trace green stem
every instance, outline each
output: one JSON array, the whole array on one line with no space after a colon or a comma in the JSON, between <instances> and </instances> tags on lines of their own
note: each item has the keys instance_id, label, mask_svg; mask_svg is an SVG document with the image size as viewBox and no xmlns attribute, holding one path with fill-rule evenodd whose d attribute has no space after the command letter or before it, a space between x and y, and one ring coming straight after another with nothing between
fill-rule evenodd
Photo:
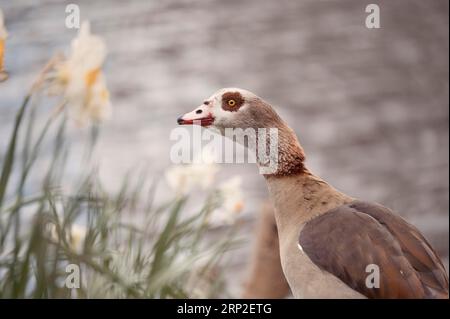
<instances>
[{"instance_id":1,"label":"green stem","mask_svg":"<svg viewBox=\"0 0 450 319\"><path fill-rule=\"evenodd\" d=\"M31 94L28 94L25 98L16 117L13 131L3 165L0 180L0 209L2 206L8 183L12 170L14 162L14 157L19 128L23 118L25 111L27 105L31 98Z\"/></svg>"}]
</instances>

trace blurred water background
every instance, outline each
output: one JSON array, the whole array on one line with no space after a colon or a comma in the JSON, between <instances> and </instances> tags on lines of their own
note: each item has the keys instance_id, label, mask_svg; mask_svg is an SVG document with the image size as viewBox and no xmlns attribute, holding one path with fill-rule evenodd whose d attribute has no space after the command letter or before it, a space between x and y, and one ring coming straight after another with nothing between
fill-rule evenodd
<instances>
[{"instance_id":1,"label":"blurred water background","mask_svg":"<svg viewBox=\"0 0 450 319\"><path fill-rule=\"evenodd\" d=\"M448 270L449 214L449 141L448 0L419 1L415 0L377 1L381 10L381 29L365 28L365 3L357 0L331 1L304 0L300 1L206 1L186 0L146 1L110 1L0 0L10 36L7 43L5 65L10 74L10 79L0 85L0 159L4 154L15 114L26 91L38 71L54 53L66 48L77 31L65 28L65 5L75 3L81 7L81 20L90 20L92 32L105 38L109 51L105 71L114 110L112 119L103 125L98 152L102 178L112 189L132 166L145 165L155 179L162 180L164 170L171 165L169 151L173 143L169 137L179 115L191 110L219 88L232 86L251 90L273 104L298 135L307 155L307 164L315 172L337 188L355 197L378 202L392 208L419 228L445 260ZM237 174L242 175L245 206L242 218L248 242L233 254L228 276L232 290L236 296L247 273L246 266L251 245L250 231L267 193L263 179L251 164L222 164L219 178ZM162 182L158 192L161 199L171 190ZM80 170L74 158L73 175Z\"/></svg>"}]
</instances>

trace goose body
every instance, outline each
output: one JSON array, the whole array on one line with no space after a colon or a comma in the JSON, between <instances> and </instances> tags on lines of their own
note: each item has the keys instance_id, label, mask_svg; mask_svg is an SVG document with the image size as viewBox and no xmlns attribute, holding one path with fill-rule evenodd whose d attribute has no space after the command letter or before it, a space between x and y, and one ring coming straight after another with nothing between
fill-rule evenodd
<instances>
[{"instance_id":1,"label":"goose body","mask_svg":"<svg viewBox=\"0 0 450 319\"><path fill-rule=\"evenodd\" d=\"M268 103L249 91L231 88L219 90L193 111L178 118L178 124L197 124L216 127L223 133L226 128L276 128L278 132L277 144L278 154L277 168L273 173L264 175L275 212L275 217L279 234L280 256L283 271L295 298L448 298L448 277L440 258L418 229L387 208L375 203L359 201L337 190L306 168L304 152L295 134Z\"/></svg>"}]
</instances>

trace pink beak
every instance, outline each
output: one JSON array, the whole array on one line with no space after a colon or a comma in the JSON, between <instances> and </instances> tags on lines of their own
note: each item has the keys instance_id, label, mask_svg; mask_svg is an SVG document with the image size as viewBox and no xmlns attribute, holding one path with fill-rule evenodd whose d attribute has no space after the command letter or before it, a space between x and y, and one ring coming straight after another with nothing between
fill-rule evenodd
<instances>
[{"instance_id":1,"label":"pink beak","mask_svg":"<svg viewBox=\"0 0 450 319\"><path fill-rule=\"evenodd\" d=\"M209 110L207 105L201 105L201 106L197 108L193 111L185 114L177 119L177 123L180 125L194 125L209 126L213 124L214 122L214 118Z\"/></svg>"}]
</instances>

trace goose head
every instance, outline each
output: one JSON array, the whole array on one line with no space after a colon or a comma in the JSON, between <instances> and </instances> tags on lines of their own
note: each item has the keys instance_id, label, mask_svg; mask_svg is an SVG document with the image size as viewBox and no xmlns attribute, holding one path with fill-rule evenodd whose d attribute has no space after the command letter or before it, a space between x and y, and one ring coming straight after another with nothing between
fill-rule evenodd
<instances>
[{"instance_id":1,"label":"goose head","mask_svg":"<svg viewBox=\"0 0 450 319\"><path fill-rule=\"evenodd\" d=\"M226 128L239 128L243 129L252 128L277 127L283 122L270 105L252 92L243 89L235 88L224 88L216 92L208 98L199 106L192 111L180 116L177 120L178 124L183 125L200 125L206 127L214 127L222 131Z\"/></svg>"},{"instance_id":2,"label":"goose head","mask_svg":"<svg viewBox=\"0 0 450 319\"><path fill-rule=\"evenodd\" d=\"M276 140L267 134L267 145L276 146L278 156L275 160L278 166L272 175L288 175L306 171L303 164L304 158L304 153L299 143L293 130L280 118L271 105L256 95L246 90L235 88L225 88L218 91L208 98L199 106L192 111L185 114L178 118L177 122L181 125L200 125L206 127L213 127L219 130L222 134L226 136L226 129L232 129L242 136L246 135L247 129L251 129L258 130L262 128L269 129L276 129L277 134ZM250 138L248 135L246 139L239 139L244 146L255 145L255 143L250 143ZM256 134L252 139L253 142L257 139ZM265 150L265 144L262 145ZM276 144L272 144L274 140Z\"/></svg>"}]
</instances>

